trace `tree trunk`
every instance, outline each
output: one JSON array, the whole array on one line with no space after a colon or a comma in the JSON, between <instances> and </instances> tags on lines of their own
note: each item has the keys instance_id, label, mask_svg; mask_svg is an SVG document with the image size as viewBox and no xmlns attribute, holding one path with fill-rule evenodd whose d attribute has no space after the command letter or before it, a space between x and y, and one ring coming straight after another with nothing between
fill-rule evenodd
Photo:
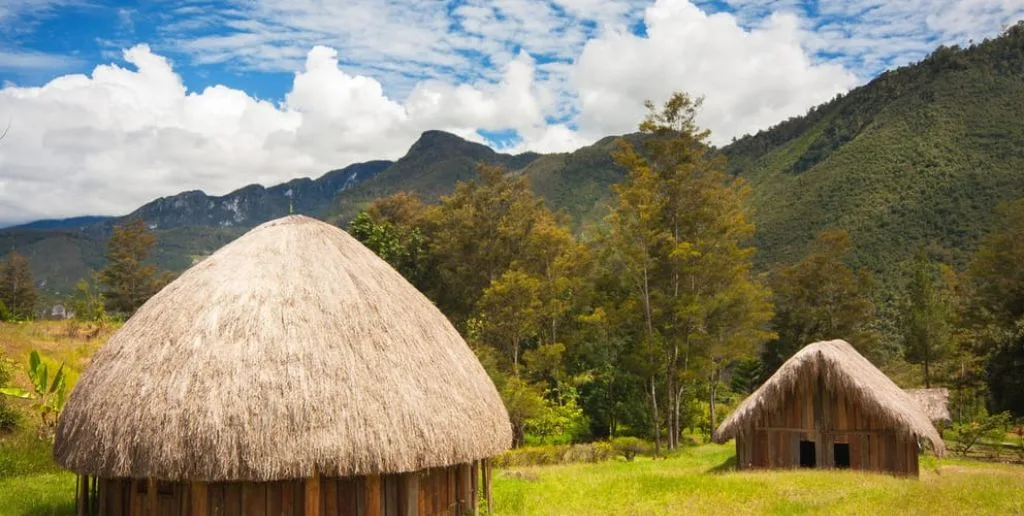
<instances>
[{"instance_id":1,"label":"tree trunk","mask_svg":"<svg viewBox=\"0 0 1024 516\"><path fill-rule=\"evenodd\" d=\"M679 382L681 383L678 390L675 394L675 403L673 409L676 428L676 443L678 448L678 442L681 435L682 428L681 427L680 422L681 402L685 387L685 382Z\"/></svg>"},{"instance_id":2,"label":"tree trunk","mask_svg":"<svg viewBox=\"0 0 1024 516\"><path fill-rule=\"evenodd\" d=\"M924 351L924 358L923 362L924 370L924 374L925 388L930 388L930 383L929 366L930 358L929 354L930 348L930 343L925 342Z\"/></svg>"},{"instance_id":3,"label":"tree trunk","mask_svg":"<svg viewBox=\"0 0 1024 516\"><path fill-rule=\"evenodd\" d=\"M715 365L709 380L709 405L710 427L709 435L713 435L716 425L716 402L718 383L718 370L717 365Z\"/></svg>"},{"instance_id":4,"label":"tree trunk","mask_svg":"<svg viewBox=\"0 0 1024 516\"><path fill-rule=\"evenodd\" d=\"M666 401L667 407L672 407L676 404L674 403L675 389L675 371L676 367L675 360L671 360L669 364L667 375L666 388ZM676 423L673 410L669 410L667 417L667 446L669 450L675 450L677 445L676 441L677 431Z\"/></svg>"},{"instance_id":5,"label":"tree trunk","mask_svg":"<svg viewBox=\"0 0 1024 516\"><path fill-rule=\"evenodd\" d=\"M655 377L652 375L650 379L652 409L653 421L652 421L654 433L655 449L654 456L657 457L660 455L660 424L656 396Z\"/></svg>"}]
</instances>

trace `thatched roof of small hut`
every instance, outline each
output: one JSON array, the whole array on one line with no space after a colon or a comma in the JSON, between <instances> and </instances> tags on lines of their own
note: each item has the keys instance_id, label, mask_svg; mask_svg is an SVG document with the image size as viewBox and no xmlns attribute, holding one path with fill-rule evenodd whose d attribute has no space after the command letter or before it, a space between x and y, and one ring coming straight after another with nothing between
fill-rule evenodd
<instances>
[{"instance_id":1,"label":"thatched roof of small hut","mask_svg":"<svg viewBox=\"0 0 1024 516\"><path fill-rule=\"evenodd\" d=\"M948 406L949 392L947 388L922 388L918 389L905 389L905 391L917 404L931 421L936 422L944 423L952 421Z\"/></svg>"},{"instance_id":2,"label":"thatched roof of small hut","mask_svg":"<svg viewBox=\"0 0 1024 516\"><path fill-rule=\"evenodd\" d=\"M502 453L513 440L507 412L494 386L478 360L445 316L402 276L351 236L334 226L303 216L291 216L262 224L191 268L153 297L97 352L71 395L60 421L53 455L60 464L79 473L107 477L153 477L169 480L270 480L320 475L337 476L404 472L470 461Z\"/></svg>"},{"instance_id":3,"label":"thatched roof of small hut","mask_svg":"<svg viewBox=\"0 0 1024 516\"><path fill-rule=\"evenodd\" d=\"M759 417L763 412L779 410L791 395L799 379L805 375L820 375L828 388L837 391L841 390L860 401L862 407L890 423L894 429L908 435L930 441L937 454L942 455L946 449L944 443L929 419L913 399L859 353L848 343L842 340L834 340L814 343L803 348L781 366L777 372L756 391L739 405L714 433L714 440L720 444L737 436L751 419Z\"/></svg>"}]
</instances>

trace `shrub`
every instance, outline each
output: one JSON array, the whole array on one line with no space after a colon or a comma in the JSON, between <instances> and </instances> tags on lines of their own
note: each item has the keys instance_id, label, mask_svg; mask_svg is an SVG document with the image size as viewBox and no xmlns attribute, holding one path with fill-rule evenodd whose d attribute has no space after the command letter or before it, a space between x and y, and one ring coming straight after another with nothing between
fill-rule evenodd
<instances>
[{"instance_id":1,"label":"shrub","mask_svg":"<svg viewBox=\"0 0 1024 516\"><path fill-rule=\"evenodd\" d=\"M567 445L527 446L507 451L494 459L494 464L499 467L517 467L580 463L594 463L608 460L614 457L616 453L612 445L606 442L596 442L583 444Z\"/></svg>"},{"instance_id":2,"label":"shrub","mask_svg":"<svg viewBox=\"0 0 1024 516\"><path fill-rule=\"evenodd\" d=\"M636 437L617 437L612 440L610 444L618 455L622 456L628 461L632 461L638 455L650 454L650 447L648 443Z\"/></svg>"},{"instance_id":3,"label":"shrub","mask_svg":"<svg viewBox=\"0 0 1024 516\"><path fill-rule=\"evenodd\" d=\"M7 434L11 433L19 427L21 416L13 407L9 406L4 396L0 395L0 434ZM0 352L0 387L6 386L13 375L14 369L14 363Z\"/></svg>"},{"instance_id":4,"label":"shrub","mask_svg":"<svg viewBox=\"0 0 1024 516\"><path fill-rule=\"evenodd\" d=\"M998 442L1002 441L1011 422L1011 418L1008 412L982 417L968 423L954 425L952 430L954 443L953 448L960 455L965 455L977 444L984 439Z\"/></svg>"}]
</instances>

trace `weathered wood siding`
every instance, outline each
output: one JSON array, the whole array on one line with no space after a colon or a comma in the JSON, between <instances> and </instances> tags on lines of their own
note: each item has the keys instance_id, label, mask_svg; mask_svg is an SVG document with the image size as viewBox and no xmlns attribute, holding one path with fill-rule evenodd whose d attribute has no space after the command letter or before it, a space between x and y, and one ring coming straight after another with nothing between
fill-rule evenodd
<instances>
[{"instance_id":1,"label":"weathered wood siding","mask_svg":"<svg viewBox=\"0 0 1024 516\"><path fill-rule=\"evenodd\" d=\"M404 474L339 478L326 477L270 482L219 482L207 483L163 482L144 479L111 479L79 477L77 515L124 516L424 516L461 515L473 510L472 502L482 495L474 492L479 482L469 476L482 469L465 464Z\"/></svg>"},{"instance_id":2,"label":"weathered wood siding","mask_svg":"<svg viewBox=\"0 0 1024 516\"><path fill-rule=\"evenodd\" d=\"M815 443L816 468L835 468L834 443L849 444L850 469L889 472L901 475L918 476L918 446L916 440L905 438L881 420L865 412L859 403L844 392L833 392L811 375L807 375L798 382L795 390L783 401L782 410L765 413L742 429L736 439L737 468L795 468L800 466L800 441L810 441Z\"/></svg>"}]
</instances>

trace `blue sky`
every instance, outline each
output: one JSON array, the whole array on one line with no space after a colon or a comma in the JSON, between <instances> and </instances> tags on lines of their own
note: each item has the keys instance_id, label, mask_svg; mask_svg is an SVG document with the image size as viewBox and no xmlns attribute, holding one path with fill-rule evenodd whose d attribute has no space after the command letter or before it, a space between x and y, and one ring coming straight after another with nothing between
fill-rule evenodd
<instances>
[{"instance_id":1,"label":"blue sky","mask_svg":"<svg viewBox=\"0 0 1024 516\"><path fill-rule=\"evenodd\" d=\"M607 135L630 131L642 115L644 99L660 100L679 88L706 98L699 120L720 144L796 115L891 68L921 59L940 44L961 44L997 35L1004 26L1024 17L1024 0L695 0L465 0L434 2L415 0L201 0L120 2L111 0L5 0L0 7L0 114L13 129L0 147L0 223L87 213L121 214L154 197L196 188L219 194L252 182L273 183L304 175L313 176L356 161L399 157L424 129L442 129L505 150L568 151Z\"/></svg>"}]
</instances>

